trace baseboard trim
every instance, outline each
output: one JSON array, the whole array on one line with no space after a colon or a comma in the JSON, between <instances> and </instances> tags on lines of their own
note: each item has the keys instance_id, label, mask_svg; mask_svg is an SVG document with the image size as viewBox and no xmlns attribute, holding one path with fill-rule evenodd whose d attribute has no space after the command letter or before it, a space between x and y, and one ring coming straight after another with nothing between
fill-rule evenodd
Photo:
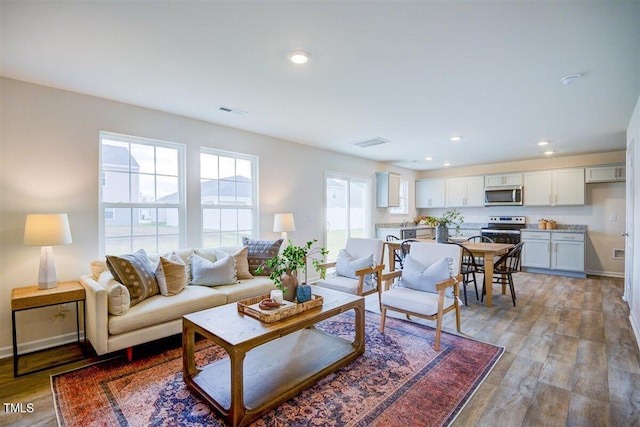
<instances>
[{"instance_id":1,"label":"baseboard trim","mask_svg":"<svg viewBox=\"0 0 640 427\"><path fill-rule=\"evenodd\" d=\"M640 349L640 325L633 315L633 313L631 313L629 317L629 318L631 325L636 341L639 351Z\"/></svg>"},{"instance_id":2,"label":"baseboard trim","mask_svg":"<svg viewBox=\"0 0 640 427\"><path fill-rule=\"evenodd\" d=\"M594 275L606 277L619 278L624 278L624 272L603 271L588 270L587 273L589 275Z\"/></svg>"},{"instance_id":3,"label":"baseboard trim","mask_svg":"<svg viewBox=\"0 0 640 427\"><path fill-rule=\"evenodd\" d=\"M77 342L77 332L71 332L66 334L46 338L18 344L18 351L19 355L47 349L66 344ZM13 350L12 346L8 346L0 348L0 359L13 357ZM84 334L82 330L80 333L80 339L84 341Z\"/></svg>"}]
</instances>

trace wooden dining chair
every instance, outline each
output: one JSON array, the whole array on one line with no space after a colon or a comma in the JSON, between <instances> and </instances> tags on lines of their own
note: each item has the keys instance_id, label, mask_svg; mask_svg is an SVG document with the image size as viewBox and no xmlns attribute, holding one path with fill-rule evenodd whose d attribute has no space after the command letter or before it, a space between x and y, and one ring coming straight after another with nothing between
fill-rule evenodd
<instances>
[{"instance_id":1,"label":"wooden dining chair","mask_svg":"<svg viewBox=\"0 0 640 427\"><path fill-rule=\"evenodd\" d=\"M516 296L513 279L513 274L521 270L521 252L525 242L520 242L514 246L505 254L498 259L498 261L494 262L494 278L493 282L505 285L509 285L511 295L514 307L516 306ZM485 284L483 284L482 298L485 293Z\"/></svg>"},{"instance_id":2,"label":"wooden dining chair","mask_svg":"<svg viewBox=\"0 0 640 427\"><path fill-rule=\"evenodd\" d=\"M486 243L495 243L494 240L486 236L478 235L467 238L467 242ZM484 270L484 257L480 256L479 257L475 257L476 266L477 266L479 272L483 272Z\"/></svg>"},{"instance_id":3,"label":"wooden dining chair","mask_svg":"<svg viewBox=\"0 0 640 427\"><path fill-rule=\"evenodd\" d=\"M399 250L394 250L394 257L396 265L396 269L401 269L402 267L402 258L401 254ZM394 235L389 234L385 238L386 242L391 242L400 241L400 239Z\"/></svg>"},{"instance_id":4,"label":"wooden dining chair","mask_svg":"<svg viewBox=\"0 0 640 427\"><path fill-rule=\"evenodd\" d=\"M478 290L476 273L480 273L482 272L476 262L476 257L474 257L470 250L465 247L460 243L452 242L452 244L455 244L461 247L462 253L460 272L463 278L462 283L463 283L464 305L468 307L467 292L467 285L473 282L477 300L480 300Z\"/></svg>"}]
</instances>

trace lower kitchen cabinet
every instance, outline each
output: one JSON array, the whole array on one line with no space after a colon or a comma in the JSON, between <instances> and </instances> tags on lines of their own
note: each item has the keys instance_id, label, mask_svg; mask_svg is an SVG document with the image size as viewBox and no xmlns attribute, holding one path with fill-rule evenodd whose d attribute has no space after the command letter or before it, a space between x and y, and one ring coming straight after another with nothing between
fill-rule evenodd
<instances>
[{"instance_id":1,"label":"lower kitchen cabinet","mask_svg":"<svg viewBox=\"0 0 640 427\"><path fill-rule=\"evenodd\" d=\"M584 233L573 233L558 231L542 232L526 231L522 231L521 236L521 240L525 243L523 248L522 257L522 267L525 267L528 271L539 272L544 272L554 274L563 274L581 277L585 277L585 250Z\"/></svg>"}]
</instances>

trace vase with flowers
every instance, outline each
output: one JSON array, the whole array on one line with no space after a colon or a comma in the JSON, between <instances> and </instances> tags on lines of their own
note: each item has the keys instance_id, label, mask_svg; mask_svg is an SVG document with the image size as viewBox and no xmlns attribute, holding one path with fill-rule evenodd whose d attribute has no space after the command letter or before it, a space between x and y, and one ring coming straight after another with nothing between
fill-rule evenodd
<instances>
[{"instance_id":1,"label":"vase with flowers","mask_svg":"<svg viewBox=\"0 0 640 427\"><path fill-rule=\"evenodd\" d=\"M308 260L314 268L324 279L324 270L320 266L328 252L325 248L311 248L318 241L315 239L302 246L295 246L290 239L288 245L281 254L278 254L268 260L255 271L259 274L267 268L271 271L269 276L277 288L282 290L284 299L293 302L296 298L298 283L297 272L301 269L304 273L304 286L307 282L307 276ZM302 297L298 298L298 302L305 302L311 298L310 289L303 288Z\"/></svg>"},{"instance_id":2,"label":"vase with flowers","mask_svg":"<svg viewBox=\"0 0 640 427\"><path fill-rule=\"evenodd\" d=\"M460 212L455 209L444 212L446 213L439 217L434 217L432 222L436 224L436 243L444 243L448 242L449 238L449 228L455 225L456 230L458 231L462 222L463 222L464 218Z\"/></svg>"}]
</instances>

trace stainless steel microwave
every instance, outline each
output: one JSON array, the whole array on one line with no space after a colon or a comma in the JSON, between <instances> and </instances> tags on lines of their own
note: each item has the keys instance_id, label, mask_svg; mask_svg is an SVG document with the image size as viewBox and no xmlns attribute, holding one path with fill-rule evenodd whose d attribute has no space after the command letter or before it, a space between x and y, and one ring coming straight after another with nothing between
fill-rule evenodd
<instances>
[{"instance_id":1,"label":"stainless steel microwave","mask_svg":"<svg viewBox=\"0 0 640 427\"><path fill-rule=\"evenodd\" d=\"M523 205L523 186L497 186L495 187L485 187L484 192L484 206L496 206Z\"/></svg>"}]
</instances>

